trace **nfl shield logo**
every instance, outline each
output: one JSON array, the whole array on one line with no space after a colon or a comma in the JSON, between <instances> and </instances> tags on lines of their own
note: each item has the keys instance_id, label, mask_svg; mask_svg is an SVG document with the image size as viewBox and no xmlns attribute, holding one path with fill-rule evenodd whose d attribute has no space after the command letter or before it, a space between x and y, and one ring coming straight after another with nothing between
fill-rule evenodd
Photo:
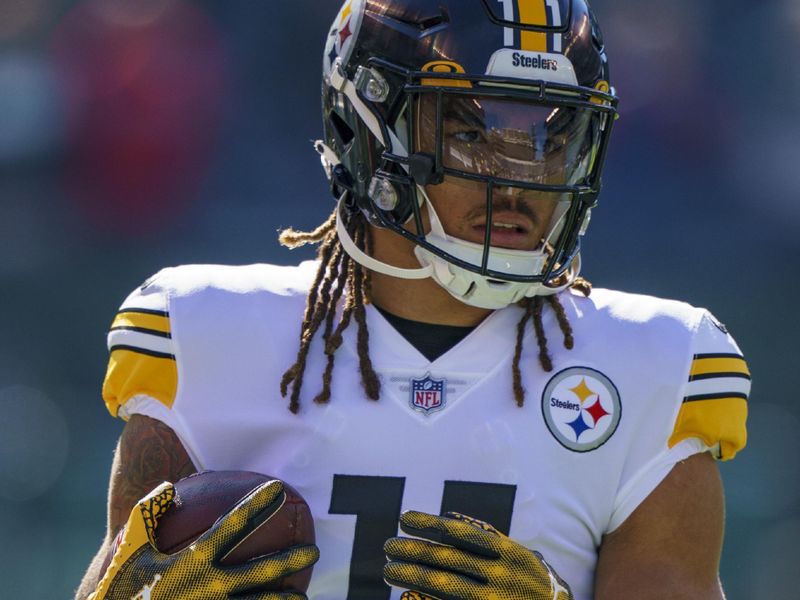
<instances>
[{"instance_id":1,"label":"nfl shield logo","mask_svg":"<svg viewBox=\"0 0 800 600\"><path fill-rule=\"evenodd\" d=\"M429 373L422 379L412 379L410 390L410 404L413 409L428 414L440 410L445 407L445 401L446 379L436 380Z\"/></svg>"}]
</instances>

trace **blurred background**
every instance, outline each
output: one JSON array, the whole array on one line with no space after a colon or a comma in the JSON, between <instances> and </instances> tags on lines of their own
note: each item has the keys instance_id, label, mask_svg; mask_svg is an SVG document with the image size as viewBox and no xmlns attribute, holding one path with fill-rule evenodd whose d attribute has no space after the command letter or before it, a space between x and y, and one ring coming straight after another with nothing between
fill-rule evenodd
<instances>
[{"instance_id":1,"label":"blurred background","mask_svg":"<svg viewBox=\"0 0 800 600\"><path fill-rule=\"evenodd\" d=\"M312 227L333 208L311 141L320 135L319 78L323 43L339 0L200 1L170 0L0 0L0 541L2 596L19 600L70 598L104 533L106 485L114 444L123 424L106 414L99 394L106 361L105 334L118 305L130 290L161 267L183 263L292 263L311 255L279 249L275 231L282 226ZM711 308L736 336L754 373L749 446L734 462L721 465L727 491L727 534L721 574L730 600L796 598L800 583L800 435L796 299L800 290L800 2L796 0L730 0L726 2L593 0L605 35L622 111L606 172L605 189L584 249L585 272L596 285L677 298Z\"/></svg>"}]
</instances>

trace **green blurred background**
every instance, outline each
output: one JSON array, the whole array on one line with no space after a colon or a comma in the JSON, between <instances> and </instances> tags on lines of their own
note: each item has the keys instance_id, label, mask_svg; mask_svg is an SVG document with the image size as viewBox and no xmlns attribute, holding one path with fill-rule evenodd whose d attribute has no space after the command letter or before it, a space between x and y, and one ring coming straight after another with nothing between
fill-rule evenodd
<instances>
[{"instance_id":1,"label":"green blurred background","mask_svg":"<svg viewBox=\"0 0 800 600\"><path fill-rule=\"evenodd\" d=\"M313 227L333 208L311 141L320 135L319 75L323 42L339 0L228 0L224 2L171 0L0 0L0 461L0 596L17 600L70 598L104 533L106 485L114 443L123 425L106 414L99 395L106 361L105 333L118 305L132 288L164 266L186 263L295 262L309 253L281 251L274 238L280 226ZM793 305L800 289L800 100L800 0L730 0L726 2L593 0L604 30L622 110L606 173L605 190L584 247L585 273L596 285L683 299L710 308L731 329L747 356L754 374L749 446L734 462L721 465L727 491L727 531L722 574L729 600L800 598L800 457L797 342L800 332Z\"/></svg>"}]
</instances>

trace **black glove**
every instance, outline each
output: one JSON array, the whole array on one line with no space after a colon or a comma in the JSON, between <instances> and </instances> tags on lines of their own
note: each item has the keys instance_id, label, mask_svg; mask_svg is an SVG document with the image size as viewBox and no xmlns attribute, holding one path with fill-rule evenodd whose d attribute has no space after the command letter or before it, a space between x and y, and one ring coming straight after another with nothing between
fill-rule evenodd
<instances>
[{"instance_id":1,"label":"black glove","mask_svg":"<svg viewBox=\"0 0 800 600\"><path fill-rule=\"evenodd\" d=\"M306 595L298 592L263 591L266 586L312 565L318 560L319 552L315 545L296 546L274 554L253 559L241 565L223 566L219 562L228 552L257 527L271 517L280 506L285 493L281 481L273 480L262 485L244 499L188 547L173 554L164 554L157 550L154 541L158 520L173 503L175 492L173 484L165 482L140 501L132 510L121 541L103 578L88 600L306 600Z\"/></svg>"},{"instance_id":2,"label":"black glove","mask_svg":"<svg viewBox=\"0 0 800 600\"><path fill-rule=\"evenodd\" d=\"M389 562L384 566L384 579L390 585L412 590L404 593L402 600L521 600L574 600L569 587L544 560L540 554L530 550L500 533L487 523L456 513L449 513L443 517L409 510L400 517L400 527L403 532L423 539L401 537L389 538L384 547Z\"/></svg>"}]
</instances>

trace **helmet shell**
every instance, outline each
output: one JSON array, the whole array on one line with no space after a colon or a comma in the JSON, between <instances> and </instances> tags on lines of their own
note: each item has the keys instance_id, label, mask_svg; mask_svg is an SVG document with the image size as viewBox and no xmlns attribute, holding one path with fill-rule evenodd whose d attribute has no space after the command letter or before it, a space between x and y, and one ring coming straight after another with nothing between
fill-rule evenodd
<instances>
[{"instance_id":1,"label":"helmet shell","mask_svg":"<svg viewBox=\"0 0 800 600\"><path fill-rule=\"evenodd\" d=\"M337 154L349 176L356 203L367 210L366 198L371 177L379 167L383 148L365 126L348 99L330 85L331 70L338 58L348 78L353 80L359 67L366 67L371 59L381 59L411 71L423 71L433 65L458 65L449 67L473 76L485 75L494 53L505 48L564 55L573 66L578 86L596 89L603 81L609 90L608 63L599 26L586 0L507 0L503 2L478 0L348 0L341 8L330 29L323 57L322 107L325 143ZM404 106L403 79L391 73L385 74L389 89L388 99L371 107L388 123L392 124ZM531 79L540 78L536 71L531 71Z\"/></svg>"}]
</instances>

